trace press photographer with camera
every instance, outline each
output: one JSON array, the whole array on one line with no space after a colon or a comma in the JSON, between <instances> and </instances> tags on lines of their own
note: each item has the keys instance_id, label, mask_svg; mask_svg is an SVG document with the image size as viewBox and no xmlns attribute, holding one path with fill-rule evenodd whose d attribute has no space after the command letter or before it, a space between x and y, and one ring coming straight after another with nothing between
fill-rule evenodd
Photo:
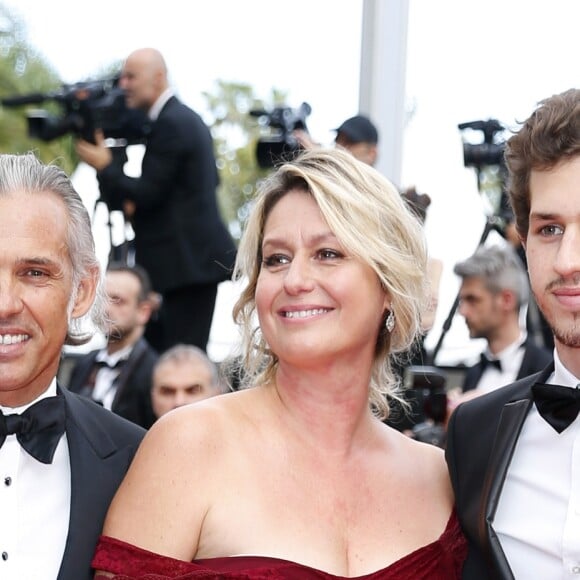
<instances>
[{"instance_id":1,"label":"press photographer with camera","mask_svg":"<svg viewBox=\"0 0 580 580\"><path fill-rule=\"evenodd\" d=\"M219 213L216 195L218 177L211 134L201 117L177 98L169 84L165 60L157 49L143 48L131 53L124 62L118 86L124 91L127 108L145 111L151 122L146 142L140 177L125 176L122 164L116 161L101 132L95 132L95 144L81 138L76 142L76 151L81 159L96 170L101 195L111 209L122 209L130 220L135 232L135 259L150 275L154 289L163 296L160 315L163 331L162 351L177 343L193 344L206 351L219 283L229 278L236 252L235 245Z\"/></svg>"}]
</instances>

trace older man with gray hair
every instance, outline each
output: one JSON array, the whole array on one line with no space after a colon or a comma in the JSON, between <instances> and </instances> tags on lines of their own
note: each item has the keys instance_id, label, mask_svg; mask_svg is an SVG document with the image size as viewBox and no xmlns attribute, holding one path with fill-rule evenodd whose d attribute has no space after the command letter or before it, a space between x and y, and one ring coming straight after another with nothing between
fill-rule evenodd
<instances>
[{"instance_id":1,"label":"older man with gray hair","mask_svg":"<svg viewBox=\"0 0 580 580\"><path fill-rule=\"evenodd\" d=\"M89 214L66 174L55 165L44 165L32 154L22 155L0 155L0 471L2 478L0 537L0 577L42 580L90 580L93 576L90 564L110 501L124 475L145 432L142 428L63 388L56 379L63 344L78 345L88 342L96 328L103 328L106 298L102 288L99 263L96 257Z\"/></svg>"}]
</instances>

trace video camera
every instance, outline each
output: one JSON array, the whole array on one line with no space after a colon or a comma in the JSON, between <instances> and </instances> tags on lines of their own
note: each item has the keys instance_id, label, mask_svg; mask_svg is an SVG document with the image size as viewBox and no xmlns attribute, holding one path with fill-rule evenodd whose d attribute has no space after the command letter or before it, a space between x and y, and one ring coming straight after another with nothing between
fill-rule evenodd
<instances>
[{"instance_id":1,"label":"video camera","mask_svg":"<svg viewBox=\"0 0 580 580\"><path fill-rule=\"evenodd\" d=\"M65 84L56 92L39 93L3 98L1 102L4 107L17 107L52 101L64 108L64 114L59 117L52 115L47 110L35 110L27 112L28 136L48 142L70 133L77 135L86 141L94 142L94 131L101 128L105 137L122 141L124 145L140 143L145 139L148 129L148 119L143 111L127 108L123 90L118 87L119 76L110 79Z\"/></svg>"},{"instance_id":2,"label":"video camera","mask_svg":"<svg viewBox=\"0 0 580 580\"><path fill-rule=\"evenodd\" d=\"M412 438L443 448L446 441L447 396L445 375L435 367L429 366L415 366L406 368L405 385L412 403L417 412L418 419L412 428Z\"/></svg>"},{"instance_id":3,"label":"video camera","mask_svg":"<svg viewBox=\"0 0 580 580\"><path fill-rule=\"evenodd\" d=\"M250 115L260 118L261 122L275 130L273 135L259 139L256 150L256 156L259 167L266 169L273 167L279 163L292 158L302 148L293 135L293 131L300 129L307 132L306 119L311 112L311 106L304 101L297 110L286 106L277 107L269 112L264 110L250 110Z\"/></svg>"},{"instance_id":4,"label":"video camera","mask_svg":"<svg viewBox=\"0 0 580 580\"><path fill-rule=\"evenodd\" d=\"M474 144L464 141L463 145L464 163L465 167L472 167L479 169L484 166L503 165L504 159L505 142L497 139L498 134L506 129L496 119L490 119L485 121L481 120L463 123L458 125L459 130L464 131L468 129L483 132L484 139L482 143Z\"/></svg>"}]
</instances>

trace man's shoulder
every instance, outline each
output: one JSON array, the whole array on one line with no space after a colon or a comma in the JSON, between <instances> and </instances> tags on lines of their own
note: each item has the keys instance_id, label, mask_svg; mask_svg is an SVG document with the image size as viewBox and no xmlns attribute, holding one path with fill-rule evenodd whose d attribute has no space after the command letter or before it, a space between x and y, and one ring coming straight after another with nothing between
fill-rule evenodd
<instances>
[{"instance_id":1,"label":"man's shoulder","mask_svg":"<svg viewBox=\"0 0 580 580\"><path fill-rule=\"evenodd\" d=\"M99 431L106 432L111 438L121 440L128 442L137 442L142 439L146 431L138 425L102 407L102 406L88 398L66 390L65 397L68 411L75 421L81 430L94 432Z\"/></svg>"},{"instance_id":2,"label":"man's shoulder","mask_svg":"<svg viewBox=\"0 0 580 580\"><path fill-rule=\"evenodd\" d=\"M178 120L181 123L188 122L204 128L209 129L200 114L180 100L177 96L173 96L165 105L161 111L157 120L157 124L161 126L166 123L170 123Z\"/></svg>"},{"instance_id":3,"label":"man's shoulder","mask_svg":"<svg viewBox=\"0 0 580 580\"><path fill-rule=\"evenodd\" d=\"M543 370L532 375L527 376L514 382L496 389L490 392L474 398L463 403L458 407L463 413L467 412L472 413L483 413L489 411L494 412L499 408L511 402L525 398L529 398L531 386L536 382Z\"/></svg>"},{"instance_id":4,"label":"man's shoulder","mask_svg":"<svg viewBox=\"0 0 580 580\"><path fill-rule=\"evenodd\" d=\"M128 359L137 361L141 365L145 364L150 366L155 364L159 358L159 354L143 336L134 344Z\"/></svg>"}]
</instances>

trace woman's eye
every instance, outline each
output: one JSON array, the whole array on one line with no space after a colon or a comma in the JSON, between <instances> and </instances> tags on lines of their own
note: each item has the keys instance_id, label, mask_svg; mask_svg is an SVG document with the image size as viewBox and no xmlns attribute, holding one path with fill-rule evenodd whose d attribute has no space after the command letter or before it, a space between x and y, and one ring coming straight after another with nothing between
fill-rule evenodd
<instances>
[{"instance_id":1,"label":"woman's eye","mask_svg":"<svg viewBox=\"0 0 580 580\"><path fill-rule=\"evenodd\" d=\"M290 259L286 256L281 254L273 254L263 258L263 264L268 267L283 265L289 263Z\"/></svg>"},{"instance_id":2,"label":"woman's eye","mask_svg":"<svg viewBox=\"0 0 580 580\"><path fill-rule=\"evenodd\" d=\"M335 250L329 249L322 249L324 250L320 250L318 254L320 258L325 259L335 259L343 257L342 253L339 252Z\"/></svg>"}]
</instances>

